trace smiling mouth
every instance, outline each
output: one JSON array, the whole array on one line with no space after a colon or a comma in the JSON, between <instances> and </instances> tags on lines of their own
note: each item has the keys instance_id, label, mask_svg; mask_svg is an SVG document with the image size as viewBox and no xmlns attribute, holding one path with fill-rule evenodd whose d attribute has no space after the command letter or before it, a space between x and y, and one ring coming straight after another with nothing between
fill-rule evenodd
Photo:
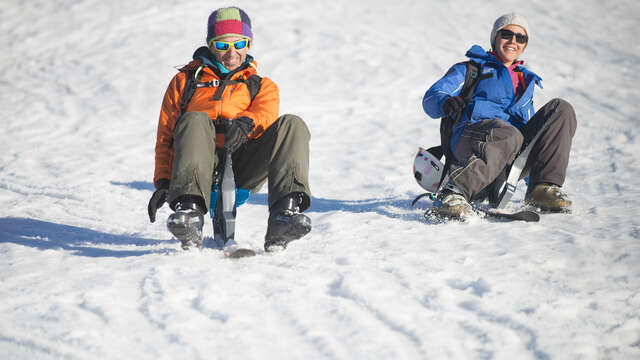
<instances>
[{"instance_id":1,"label":"smiling mouth","mask_svg":"<svg viewBox=\"0 0 640 360\"><path fill-rule=\"evenodd\" d=\"M240 59L233 57L226 57L228 58L223 58L223 63L228 64L234 64L240 61L238 60Z\"/></svg>"}]
</instances>

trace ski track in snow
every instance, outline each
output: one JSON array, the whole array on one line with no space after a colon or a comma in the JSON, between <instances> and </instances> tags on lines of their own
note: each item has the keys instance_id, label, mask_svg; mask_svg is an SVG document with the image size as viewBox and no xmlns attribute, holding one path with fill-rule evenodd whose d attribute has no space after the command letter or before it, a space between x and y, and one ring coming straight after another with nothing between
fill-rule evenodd
<instances>
[{"instance_id":1,"label":"ski track in snow","mask_svg":"<svg viewBox=\"0 0 640 360\"><path fill-rule=\"evenodd\" d=\"M157 115L166 86L176 70L204 40L209 11L232 3L149 1L8 1L0 10L2 61L0 72L0 280L0 359L84 359L88 358L215 359L635 359L640 358L640 189L638 93L640 46L634 37L640 16L640 4L635 0L522 2L454 1L442 2L396 1L302 2L291 0L237 1L252 17L255 42L251 52L259 63L260 74L272 78L280 88L281 112L301 115L311 130L312 233L279 254L265 254L262 250L267 214L265 189L239 209L236 237L258 249L258 256L240 260L225 259L220 248L210 245L201 251L183 252L164 227L168 207L160 209L157 223L149 224L145 208L151 195ZM575 205L572 215L543 214L540 223L506 223L485 219L443 224L424 221L425 199L412 208L409 203L421 190L412 178L411 165L417 148L438 143L438 121L426 117L421 108L422 94L476 43L486 47L494 18L514 10L526 15L533 30L524 58L528 66L543 77L544 91L536 90L536 106L560 96L573 104L579 120L565 186ZM523 185L514 195L510 209L522 207Z\"/></svg>"}]
</instances>

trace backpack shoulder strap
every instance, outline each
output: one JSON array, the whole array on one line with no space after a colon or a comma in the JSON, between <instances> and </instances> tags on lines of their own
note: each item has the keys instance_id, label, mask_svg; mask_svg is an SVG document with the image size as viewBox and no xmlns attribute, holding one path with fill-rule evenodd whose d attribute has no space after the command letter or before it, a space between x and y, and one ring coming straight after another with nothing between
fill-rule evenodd
<instances>
[{"instance_id":1,"label":"backpack shoulder strap","mask_svg":"<svg viewBox=\"0 0 640 360\"><path fill-rule=\"evenodd\" d=\"M184 71L186 75L186 79L180 101L180 111L178 116L176 119L176 124L173 126L175 127L182 116L186 111L187 106L194 94L198 86L198 83L201 76L201 71L202 67L198 67L197 69L183 69L180 71ZM174 140L173 135L170 141L169 147L173 147Z\"/></svg>"},{"instance_id":2,"label":"backpack shoulder strap","mask_svg":"<svg viewBox=\"0 0 640 360\"><path fill-rule=\"evenodd\" d=\"M252 103L254 99L260 90L261 87L262 77L256 74L253 74L247 78L246 83L248 89L250 94L251 100Z\"/></svg>"},{"instance_id":3,"label":"backpack shoulder strap","mask_svg":"<svg viewBox=\"0 0 640 360\"><path fill-rule=\"evenodd\" d=\"M180 112L179 117L185 113L187 106L194 94L198 86L199 79L201 76L201 68L193 70L186 70L186 80L180 102Z\"/></svg>"},{"instance_id":4,"label":"backpack shoulder strap","mask_svg":"<svg viewBox=\"0 0 640 360\"><path fill-rule=\"evenodd\" d=\"M477 63L471 60L465 62L466 67L465 80L463 86L461 90L460 95L465 101L465 105L469 103L473 94L474 93L480 79L479 72L480 74L480 64ZM457 120L459 121L459 117Z\"/></svg>"},{"instance_id":5,"label":"backpack shoulder strap","mask_svg":"<svg viewBox=\"0 0 640 360\"><path fill-rule=\"evenodd\" d=\"M214 95L213 100L220 100L225 89L227 85L239 83L245 83L247 87L250 94L250 102L252 102L259 91L261 87L262 77L256 74L253 74L246 79L242 77L237 79L231 80L226 79L221 81L217 91Z\"/></svg>"}]
</instances>

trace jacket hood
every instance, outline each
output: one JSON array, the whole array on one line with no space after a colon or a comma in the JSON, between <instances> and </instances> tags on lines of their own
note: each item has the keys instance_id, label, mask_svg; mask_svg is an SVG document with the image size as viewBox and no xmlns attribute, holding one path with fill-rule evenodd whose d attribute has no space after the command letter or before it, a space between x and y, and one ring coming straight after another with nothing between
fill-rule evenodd
<instances>
[{"instance_id":1,"label":"jacket hood","mask_svg":"<svg viewBox=\"0 0 640 360\"><path fill-rule=\"evenodd\" d=\"M480 64L490 63L497 64L504 66L496 57L490 54L486 51L479 45L473 45L467 52L465 55L472 60ZM542 80L540 76L529 70L525 67L521 65L516 66L523 71L525 78L533 80L538 87L542 88L541 82Z\"/></svg>"},{"instance_id":2,"label":"jacket hood","mask_svg":"<svg viewBox=\"0 0 640 360\"><path fill-rule=\"evenodd\" d=\"M483 64L488 62L499 63L499 62L495 57L484 50L480 45L474 45L466 52L465 56L466 56L478 63Z\"/></svg>"},{"instance_id":3,"label":"jacket hood","mask_svg":"<svg viewBox=\"0 0 640 360\"><path fill-rule=\"evenodd\" d=\"M208 47L204 46L196 49L193 55L193 60L201 60L203 65L208 66L215 69L218 69L217 61L216 61ZM240 68L242 68L254 61L253 57L251 55L247 54L245 61L241 64Z\"/></svg>"}]
</instances>

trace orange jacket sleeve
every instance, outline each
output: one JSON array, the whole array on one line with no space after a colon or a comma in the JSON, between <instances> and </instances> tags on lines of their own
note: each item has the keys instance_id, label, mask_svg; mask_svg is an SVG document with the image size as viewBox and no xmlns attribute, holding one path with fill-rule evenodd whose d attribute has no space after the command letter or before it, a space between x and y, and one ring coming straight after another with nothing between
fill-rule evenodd
<instances>
[{"instance_id":1,"label":"orange jacket sleeve","mask_svg":"<svg viewBox=\"0 0 640 360\"><path fill-rule=\"evenodd\" d=\"M180 102L182 91L184 87L187 75L183 72L179 72L172 79L165 93L162 104L159 119L157 133L157 139L155 149L155 161L154 184L156 186L159 179L170 179L173 155L172 142L173 131L180 112Z\"/></svg>"}]
</instances>

